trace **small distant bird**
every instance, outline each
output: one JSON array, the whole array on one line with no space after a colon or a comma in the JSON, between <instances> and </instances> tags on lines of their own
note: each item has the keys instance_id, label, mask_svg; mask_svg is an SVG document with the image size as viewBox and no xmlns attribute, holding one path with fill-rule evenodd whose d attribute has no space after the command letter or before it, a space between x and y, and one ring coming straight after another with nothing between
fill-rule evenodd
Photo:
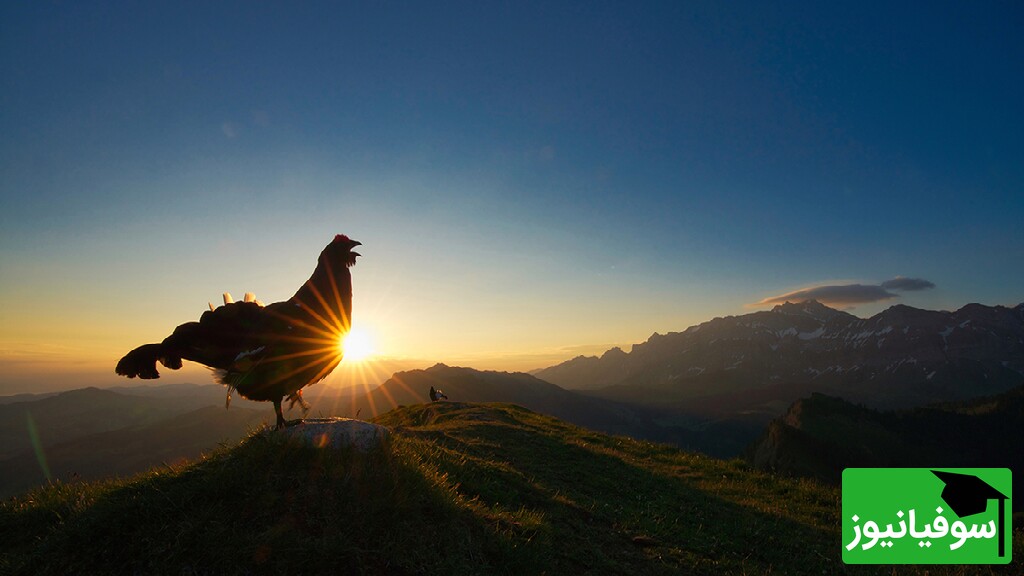
<instances>
[{"instance_id":1,"label":"small distant bird","mask_svg":"<svg viewBox=\"0 0 1024 576\"><path fill-rule=\"evenodd\" d=\"M362 244L339 233L322 251L313 274L289 300L264 306L253 294L247 293L243 302L234 302L229 293L224 293L224 305L203 313L199 321L182 324L160 343L146 344L131 351L118 362L115 373L129 378L158 379L157 361L171 369L181 369L183 360L190 360L213 368L215 380L228 387L227 404L233 390L249 400L273 402L278 430L287 425L282 413L282 400L288 398L291 409L297 402L306 411L309 407L302 397L302 388L322 380L341 362L343 355L340 343L351 327L352 285L350 270L360 255L352 249Z\"/></svg>"},{"instance_id":2,"label":"small distant bird","mask_svg":"<svg viewBox=\"0 0 1024 576\"><path fill-rule=\"evenodd\" d=\"M431 401L436 403L439 399L443 399L447 400L449 398L441 390L435 389L432 385L429 391L429 396Z\"/></svg>"}]
</instances>

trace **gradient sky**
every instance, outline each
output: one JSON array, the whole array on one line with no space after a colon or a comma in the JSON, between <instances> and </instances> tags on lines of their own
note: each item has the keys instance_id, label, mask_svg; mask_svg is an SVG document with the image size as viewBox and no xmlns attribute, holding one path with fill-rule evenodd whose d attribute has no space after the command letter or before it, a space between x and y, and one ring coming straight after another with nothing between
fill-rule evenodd
<instances>
[{"instance_id":1,"label":"gradient sky","mask_svg":"<svg viewBox=\"0 0 1024 576\"><path fill-rule=\"evenodd\" d=\"M112 374L117 358L137 344L160 340L178 324L195 318L224 292L255 292L264 302L285 299L308 277L323 246L340 232L364 242L355 275L355 325L371 334L380 354L429 365L436 361L493 369L530 370L708 320L770 306L775 297L827 286L817 293L888 293L884 301L831 302L864 317L896 303L952 310L970 302L1014 305L1024 300L1024 7L1018 2L851 3L593 2L475 2L170 2L7 2L0 4L0 394L128 383ZM194 367L165 381L210 381Z\"/></svg>"}]
</instances>

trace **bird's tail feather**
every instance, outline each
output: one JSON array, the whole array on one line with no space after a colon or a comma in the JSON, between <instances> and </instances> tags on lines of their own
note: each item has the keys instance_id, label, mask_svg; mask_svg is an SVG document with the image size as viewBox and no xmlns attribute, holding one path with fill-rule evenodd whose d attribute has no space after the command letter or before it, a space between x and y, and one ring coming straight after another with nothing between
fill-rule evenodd
<instances>
[{"instance_id":1,"label":"bird's tail feather","mask_svg":"<svg viewBox=\"0 0 1024 576\"><path fill-rule=\"evenodd\" d=\"M179 356L170 355L162 344L146 344L135 349L124 356L118 363L115 369L116 374L131 378L138 377L142 379L159 379L159 373L156 367L158 361L166 367L174 370L182 368L182 360Z\"/></svg>"}]
</instances>

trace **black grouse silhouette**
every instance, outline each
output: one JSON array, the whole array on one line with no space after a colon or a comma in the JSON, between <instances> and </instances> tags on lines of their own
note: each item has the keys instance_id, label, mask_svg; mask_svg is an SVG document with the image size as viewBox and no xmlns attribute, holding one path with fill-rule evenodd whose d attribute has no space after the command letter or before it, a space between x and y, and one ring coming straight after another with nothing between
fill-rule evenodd
<instances>
[{"instance_id":1,"label":"black grouse silhouette","mask_svg":"<svg viewBox=\"0 0 1024 576\"><path fill-rule=\"evenodd\" d=\"M443 399L447 400L449 398L442 391L431 386L428 394L431 401L436 403L439 399Z\"/></svg>"},{"instance_id":2,"label":"black grouse silhouette","mask_svg":"<svg viewBox=\"0 0 1024 576\"><path fill-rule=\"evenodd\" d=\"M292 408L298 402L307 411L309 406L302 398L302 388L322 380L341 362L343 354L339 343L351 328L352 290L350 269L359 254L351 250L361 243L339 234L320 254L317 266L312 275L288 301L263 306L249 293L243 302L233 302L227 293L224 305L203 313L199 321L182 324L160 343L143 345L131 351L118 362L115 373L131 378L159 379L156 361L171 369L181 369L182 360L191 360L214 369L216 381L228 386L228 403L233 389L249 400L274 402L278 430L286 425L281 406L282 399L287 398Z\"/></svg>"}]
</instances>

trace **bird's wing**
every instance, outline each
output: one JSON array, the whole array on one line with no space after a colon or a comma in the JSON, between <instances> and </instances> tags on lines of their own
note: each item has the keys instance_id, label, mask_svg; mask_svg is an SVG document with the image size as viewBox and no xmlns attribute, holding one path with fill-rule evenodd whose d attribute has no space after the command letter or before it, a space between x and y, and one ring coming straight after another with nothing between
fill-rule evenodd
<instances>
[{"instance_id":1,"label":"bird's wing","mask_svg":"<svg viewBox=\"0 0 1024 576\"><path fill-rule=\"evenodd\" d=\"M162 343L168 354L216 368L226 369L232 365L240 355L257 353L259 348L265 346L286 330L285 323L273 315L265 313L264 308L253 302L234 302L203 313L199 321L180 325Z\"/></svg>"}]
</instances>

